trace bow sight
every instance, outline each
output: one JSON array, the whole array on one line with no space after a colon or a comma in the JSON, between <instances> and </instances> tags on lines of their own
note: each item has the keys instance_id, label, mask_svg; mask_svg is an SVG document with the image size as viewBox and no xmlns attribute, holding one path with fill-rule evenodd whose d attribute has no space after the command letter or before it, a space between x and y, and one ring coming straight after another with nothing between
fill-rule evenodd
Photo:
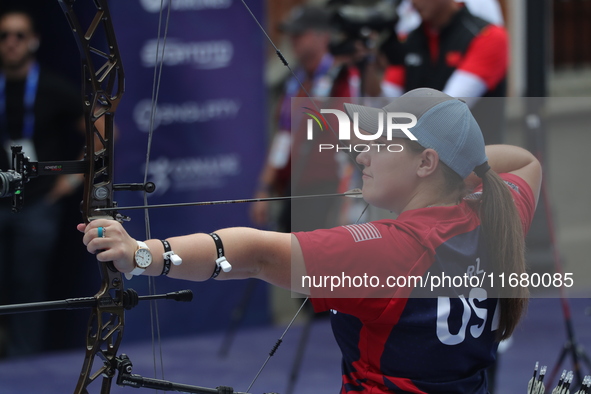
<instances>
[{"instance_id":1,"label":"bow sight","mask_svg":"<svg viewBox=\"0 0 591 394\"><path fill-rule=\"evenodd\" d=\"M88 161L84 160L72 161L56 161L36 162L29 159L22 150L20 145L11 146L12 154L12 169L4 172L0 172L0 198L12 197L12 212L18 212L22 209L24 202L24 185L31 179L40 176L52 175L54 176L70 174L86 174L88 167ZM113 185L113 191L127 190L132 191L144 191L147 193L151 193L155 191L155 185L152 181L144 183L130 183ZM99 198L103 193L101 188L95 189L95 197ZM119 219L124 220L125 217L119 215Z\"/></svg>"}]
</instances>

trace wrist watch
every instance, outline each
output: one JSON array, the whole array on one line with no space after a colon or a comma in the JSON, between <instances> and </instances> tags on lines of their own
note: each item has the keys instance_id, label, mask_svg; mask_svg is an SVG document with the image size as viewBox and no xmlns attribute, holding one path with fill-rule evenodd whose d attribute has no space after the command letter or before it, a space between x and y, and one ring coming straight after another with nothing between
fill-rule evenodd
<instances>
[{"instance_id":1,"label":"wrist watch","mask_svg":"<svg viewBox=\"0 0 591 394\"><path fill-rule=\"evenodd\" d=\"M151 252L146 243L137 240L138 247L134 255L134 260L136 267L130 272L125 274L127 279L131 279L132 276L136 276L140 275L149 267L153 260Z\"/></svg>"}]
</instances>

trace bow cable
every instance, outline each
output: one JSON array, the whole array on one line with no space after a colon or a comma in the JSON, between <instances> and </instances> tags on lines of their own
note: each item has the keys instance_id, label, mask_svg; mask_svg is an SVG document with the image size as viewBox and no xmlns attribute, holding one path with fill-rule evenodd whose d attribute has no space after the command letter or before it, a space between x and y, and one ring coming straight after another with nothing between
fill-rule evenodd
<instances>
[{"instance_id":1,"label":"bow cable","mask_svg":"<svg viewBox=\"0 0 591 394\"><path fill-rule=\"evenodd\" d=\"M144 185L147 184L150 160L150 156L154 131L154 122L157 110L157 105L160 88L164 57L171 10L171 6L168 7L164 28L164 33L162 37L162 23L164 4L164 0L160 0L160 6L158 22L158 28L156 48L156 54L152 88L151 107L146 156L144 174ZM156 355L155 336L157 337L160 368L160 376L164 380L164 373L163 358L159 320L158 303L153 299L150 303L150 313L152 344L154 376L158 375L157 359ZM149 214L149 209L145 208L144 213L146 239L151 239L151 230ZM156 294L156 286L154 277L148 277L148 291L150 295ZM148 200L147 196L148 192L144 188L143 197L144 205L148 207ZM161 38L162 40L162 48L160 52Z\"/></svg>"},{"instance_id":2,"label":"bow cable","mask_svg":"<svg viewBox=\"0 0 591 394\"><path fill-rule=\"evenodd\" d=\"M288 69L303 91L310 100L317 111L321 112L315 100L313 100L310 94L273 41L245 1L246 0L241 0L242 3L274 49L276 54L282 62ZM276 343L258 372L246 391L248 393L267 364L269 360L275 353L281 343L283 338L303 308L304 304L308 301L309 297L306 297L282 335ZM357 169L361 171L363 170L360 164L356 161L351 152L349 152L345 149L349 158L352 160ZM338 137L331 124L332 123L327 122L328 127L339 143L344 146ZM357 224L370 205L367 203L356 222Z\"/></svg>"},{"instance_id":3,"label":"bow cable","mask_svg":"<svg viewBox=\"0 0 591 394\"><path fill-rule=\"evenodd\" d=\"M161 78L166 41L170 17L170 5L168 9L165 23L164 34L162 40L162 51L160 51L161 31L164 4L164 0L161 0L158 27L158 33L152 93L152 104L146 156L146 161L144 175L144 185L147 182L151 149L154 127L154 121L157 110L157 103L161 81ZM240 0L275 50L279 58L288 69L308 98L312 98L310 94L275 44L265 30L244 0ZM254 378L247 390L248 393L267 364L270 358L275 352L286 334L309 298L305 299L280 338L274 347L272 351ZM157 338L159 343L161 373L164 377L162 352L158 314L158 309L156 304L154 304L154 315L152 315L152 307L151 305L152 335L153 351L155 355L154 338L154 319L156 323ZM146 231L146 239L151 239L148 208L147 194L144 190L144 202ZM155 293L155 286L153 278L149 277L150 294ZM348 156L359 170L363 170L360 166L349 151ZM335 137L338 136L329 122L327 125ZM358 223L370 204L368 203L357 221ZM321 112L315 101L311 100L317 111ZM154 369L156 374L156 357L154 357ZM337 137L338 143L342 143Z\"/></svg>"}]
</instances>

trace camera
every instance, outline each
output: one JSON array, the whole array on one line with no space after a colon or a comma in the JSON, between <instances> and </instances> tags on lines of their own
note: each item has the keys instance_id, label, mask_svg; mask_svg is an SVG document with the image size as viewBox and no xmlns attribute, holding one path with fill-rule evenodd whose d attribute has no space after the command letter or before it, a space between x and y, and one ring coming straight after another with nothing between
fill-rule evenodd
<instances>
[{"instance_id":1,"label":"camera","mask_svg":"<svg viewBox=\"0 0 591 394\"><path fill-rule=\"evenodd\" d=\"M12 197L12 211L17 212L21 210L24 202L24 184L28 182L30 178L36 170L35 162L30 162L29 158L25 156L21 145L11 145L12 155L12 165L13 169L4 172L0 170L0 198L8 197Z\"/></svg>"},{"instance_id":2,"label":"camera","mask_svg":"<svg viewBox=\"0 0 591 394\"><path fill-rule=\"evenodd\" d=\"M5 172L0 172L0 198L11 197L22 188L23 180L22 175L17 172L13 170L9 170Z\"/></svg>"},{"instance_id":3,"label":"camera","mask_svg":"<svg viewBox=\"0 0 591 394\"><path fill-rule=\"evenodd\" d=\"M356 46L359 42L366 47L371 47L370 36L372 32L382 33L387 36L393 35L395 27L398 21L397 9L398 1L390 0L369 1L337 0L333 0L328 2L328 6L332 11L332 24L336 31L329 45L329 49L332 55L349 55L354 54L357 50Z\"/></svg>"}]
</instances>

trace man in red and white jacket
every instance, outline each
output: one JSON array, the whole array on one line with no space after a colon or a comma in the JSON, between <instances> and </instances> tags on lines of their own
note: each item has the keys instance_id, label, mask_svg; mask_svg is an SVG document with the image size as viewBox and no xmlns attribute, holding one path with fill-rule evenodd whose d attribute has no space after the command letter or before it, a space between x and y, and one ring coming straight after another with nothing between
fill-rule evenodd
<instances>
[{"instance_id":1,"label":"man in red and white jacket","mask_svg":"<svg viewBox=\"0 0 591 394\"><path fill-rule=\"evenodd\" d=\"M388 57L401 59L398 64L391 64L386 68L381 84L381 95L388 97L397 97L408 91L421 87L428 87L440 90L453 97L473 98L484 97L506 97L507 77L509 61L509 45L508 34L504 28L473 15L465 4L452 0L412 0L413 7L421 17L422 23L406 36L399 36L403 53ZM489 144L502 142L502 116L488 116L486 122L480 121L478 114L484 104L476 105L476 100L468 100L483 130L485 141ZM498 100L486 100L487 112L502 113L502 102Z\"/></svg>"}]
</instances>

